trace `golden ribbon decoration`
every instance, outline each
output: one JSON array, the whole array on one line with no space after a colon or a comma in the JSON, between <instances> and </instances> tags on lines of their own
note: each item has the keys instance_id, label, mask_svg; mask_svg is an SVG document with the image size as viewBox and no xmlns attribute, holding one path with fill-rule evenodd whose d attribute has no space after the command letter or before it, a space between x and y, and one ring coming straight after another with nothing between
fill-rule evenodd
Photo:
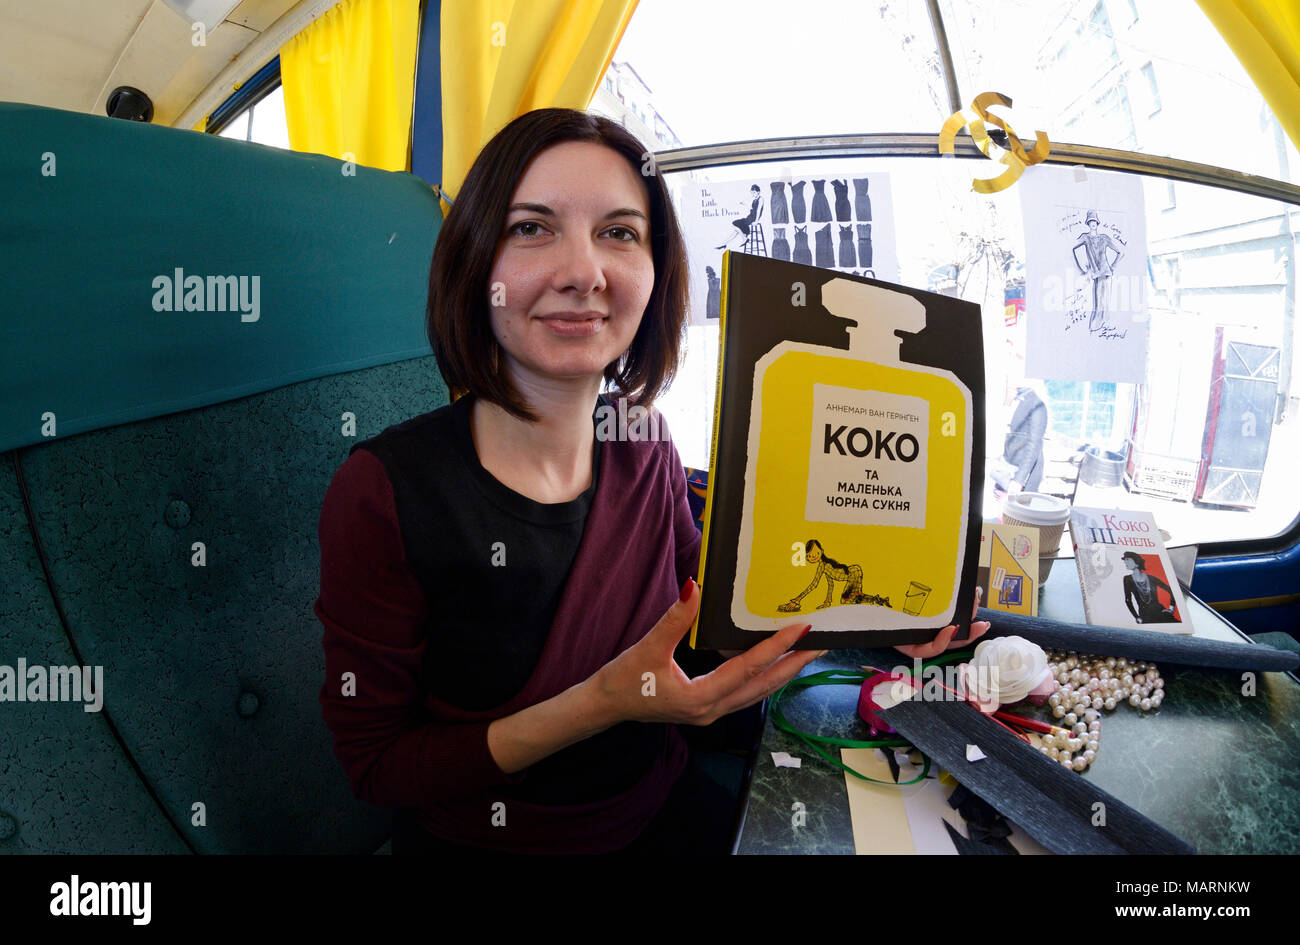
<instances>
[{"instance_id":1,"label":"golden ribbon decoration","mask_svg":"<svg viewBox=\"0 0 1300 945\"><path fill-rule=\"evenodd\" d=\"M943 154L953 154L956 134L964 127L969 126L969 132L975 144L985 156L1007 166L1006 170L994 179L973 179L972 188L976 192L988 194L1006 189L1017 181L1027 166L1040 163L1047 157L1050 149L1049 140L1044 132L1037 130L1035 146L1029 151L1025 150L1018 137L1008 123L988 110L991 105L1012 106L1011 99L997 92L986 92L976 96L972 103L973 112L964 110L953 113L943 124L939 137L939 151ZM1010 148L1005 150L991 139L985 127L987 121L1006 132Z\"/></svg>"}]
</instances>

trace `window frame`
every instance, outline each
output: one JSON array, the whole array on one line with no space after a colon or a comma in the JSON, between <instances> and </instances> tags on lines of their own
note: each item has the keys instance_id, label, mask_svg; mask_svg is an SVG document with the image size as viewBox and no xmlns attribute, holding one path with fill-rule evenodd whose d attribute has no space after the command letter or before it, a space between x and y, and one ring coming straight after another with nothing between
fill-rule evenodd
<instances>
[{"instance_id":1,"label":"window frame","mask_svg":"<svg viewBox=\"0 0 1300 945\"><path fill-rule=\"evenodd\" d=\"M655 165L664 174L738 164L833 158L925 157L939 159L938 134L885 134L877 134L758 139L660 151L654 154ZM1053 141L1046 163L1129 172L1168 180L1194 183L1274 200L1300 208L1300 187L1286 182L1210 165L1130 151ZM1211 542L1200 545L1202 558L1219 560L1282 553L1300 546L1300 510L1289 526L1274 537ZM926 0L946 89L954 112L961 110L964 102L938 0ZM956 139L952 153L959 158L975 160L984 157L967 135ZM1112 44L1115 36L1103 0L1099 0L1088 21L1092 23L1100 9ZM1129 3L1136 23L1136 5ZM1035 142L1021 142L1029 149Z\"/></svg>"},{"instance_id":2,"label":"window frame","mask_svg":"<svg viewBox=\"0 0 1300 945\"><path fill-rule=\"evenodd\" d=\"M1148 61L1139 70L1146 81L1151 105L1147 118L1151 118L1162 111L1163 107L1159 91L1159 86L1155 74L1153 61Z\"/></svg>"},{"instance_id":3,"label":"window frame","mask_svg":"<svg viewBox=\"0 0 1300 945\"><path fill-rule=\"evenodd\" d=\"M282 85L279 55L277 55L249 78L208 116L204 129L205 133L218 134L245 112L252 108Z\"/></svg>"},{"instance_id":4,"label":"window frame","mask_svg":"<svg viewBox=\"0 0 1300 945\"><path fill-rule=\"evenodd\" d=\"M880 134L758 139L659 151L654 153L655 166L665 174L733 165L814 159L923 157L942 160L938 148L939 134ZM1219 167L1135 152L1054 141L1045 163L1137 173L1151 177L1194 183L1278 201L1300 208L1300 186ZM1200 545L1200 558L1217 560L1281 553L1300 544L1300 511L1287 528L1275 536L1210 542ZM954 141L954 154L958 159L983 160L984 156L967 135ZM1034 144L1022 141L1027 148Z\"/></svg>"}]
</instances>

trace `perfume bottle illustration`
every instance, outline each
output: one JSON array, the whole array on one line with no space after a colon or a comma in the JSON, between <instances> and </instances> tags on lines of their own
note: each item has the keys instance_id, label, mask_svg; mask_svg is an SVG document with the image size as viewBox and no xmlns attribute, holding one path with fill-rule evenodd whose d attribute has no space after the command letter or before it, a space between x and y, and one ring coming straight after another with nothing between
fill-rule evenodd
<instances>
[{"instance_id":1,"label":"perfume bottle illustration","mask_svg":"<svg viewBox=\"0 0 1300 945\"><path fill-rule=\"evenodd\" d=\"M960 587L968 520L973 400L970 389L951 371L900 360L901 332L917 333L926 327L925 304L906 293L841 278L823 284L820 302L830 314L849 321L849 350L788 340L778 344L756 361L749 419L742 519L731 605L731 621L740 629L770 630L798 612L817 630L854 631L942 627L954 611Z\"/></svg>"}]
</instances>

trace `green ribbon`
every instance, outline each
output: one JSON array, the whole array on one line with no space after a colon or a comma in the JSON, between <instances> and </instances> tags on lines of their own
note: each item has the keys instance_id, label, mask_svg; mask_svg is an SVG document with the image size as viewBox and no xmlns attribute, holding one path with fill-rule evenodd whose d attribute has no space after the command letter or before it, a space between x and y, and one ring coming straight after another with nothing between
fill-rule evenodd
<instances>
[{"instance_id":1,"label":"green ribbon","mask_svg":"<svg viewBox=\"0 0 1300 945\"><path fill-rule=\"evenodd\" d=\"M895 786L917 783L927 776L931 767L931 759L922 753L923 765L921 774L905 782L884 781L865 776L823 750L822 745L844 748L879 748L912 747L909 741L901 739L856 740L817 735L802 731L788 722L781 707L781 702L788 690L796 691L820 685L855 685L860 688L869 675L863 671L834 669L799 677L791 680L776 693L770 704L770 716L775 727L794 736L827 761L864 781ZM970 658L970 652L959 651L945 654L923 662L922 671L928 667Z\"/></svg>"}]
</instances>

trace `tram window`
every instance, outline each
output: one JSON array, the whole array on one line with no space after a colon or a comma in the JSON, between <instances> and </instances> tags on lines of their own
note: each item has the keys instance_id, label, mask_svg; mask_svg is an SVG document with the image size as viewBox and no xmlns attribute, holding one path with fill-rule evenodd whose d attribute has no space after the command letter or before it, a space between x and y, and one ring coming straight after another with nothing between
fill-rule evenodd
<instances>
[{"instance_id":1,"label":"tram window","mask_svg":"<svg viewBox=\"0 0 1300 945\"><path fill-rule=\"evenodd\" d=\"M1288 263L1288 248L1300 231L1300 208L1263 198L1181 181L1177 208L1166 210L1166 180L1145 176L1149 333L1145 384L1047 379L1042 388L1049 411L1048 479L1043 488L1088 504L1150 510L1176 544L1267 538L1284 532L1300 513L1300 498L1290 486L1290 472L1300 460L1300 398L1276 395L1277 390L1297 390L1294 326L1295 266ZM837 179L887 173L893 210L875 223L882 238L891 226L898 259L897 282L972 300L982 307L987 382L988 456L1000 456L1014 393L1025 380L1026 325L1034 311L1013 316L1010 301L1023 281L1024 235L1018 188L990 197L970 192L970 177L983 173L978 162L920 158L838 159L734 165L666 175L694 254L687 201L693 186L745 181ZM707 469L719 340L716 324L690 327L683 371L660 403L685 464ZM1084 464L1087 448L1124 457L1115 485ZM1265 446L1261 472L1233 473L1239 459ZM1224 389L1253 403L1251 419ZM985 498L985 515L999 514L991 491Z\"/></svg>"},{"instance_id":2,"label":"tram window","mask_svg":"<svg viewBox=\"0 0 1300 945\"><path fill-rule=\"evenodd\" d=\"M654 110L667 119L684 147L770 137L872 132L935 131L950 111L927 5L912 0L849 4L839 0L806 0L797 5L743 0L645 0L639 3L613 59L640 72L644 63L649 72L631 77L611 66L618 92L634 100L640 86L651 90ZM591 107L598 111L609 94L602 84ZM644 118L638 114L626 123L635 134Z\"/></svg>"},{"instance_id":3,"label":"tram window","mask_svg":"<svg viewBox=\"0 0 1300 945\"><path fill-rule=\"evenodd\" d=\"M1244 68L1197 4L1146 0L1002 0L994 17L978 0L939 0L960 88L966 97L985 90L998 90L1013 98L1013 126L1023 137L1040 127L1055 141L1140 151L1300 184L1300 166L1296 152ZM1007 56L1008 48L1025 53Z\"/></svg>"},{"instance_id":4,"label":"tram window","mask_svg":"<svg viewBox=\"0 0 1300 945\"><path fill-rule=\"evenodd\" d=\"M219 132L218 136L240 140L252 140L247 136L251 125L252 111L251 107L236 116Z\"/></svg>"},{"instance_id":5,"label":"tram window","mask_svg":"<svg viewBox=\"0 0 1300 945\"><path fill-rule=\"evenodd\" d=\"M1115 425L1116 383L1048 380L1044 383L1048 396L1045 401L1050 404L1049 419L1049 431L1070 440L1081 442L1093 442L1109 438Z\"/></svg>"},{"instance_id":6,"label":"tram window","mask_svg":"<svg viewBox=\"0 0 1300 945\"><path fill-rule=\"evenodd\" d=\"M1051 412L1050 447L1056 459L1080 461L1085 449L1139 459L1136 470L1126 468L1121 493L1091 494L1096 476L1054 484L1080 502L1150 509L1175 543L1270 538L1287 530L1300 514L1300 497L1288 488L1288 471L1300 458L1300 401L1295 396L1296 233L1300 233L1300 206L1154 174L1144 178L1149 344L1144 384L1049 379L1041 388ZM1014 98L1010 119L1022 138L1041 128L1054 141L1137 152L1300 183L1300 157L1234 55L1197 6L1136 0L1006 0L995 18L976 0L939 0L962 102L991 89ZM906 132L934 134L951 110L925 5L889 0L867 6L806 0L801 17L782 19L780 29L739 0L702 6L689 0L642 2L613 58L609 74L633 108L599 88L590 108L623 121L657 151L677 146L656 132L667 127L689 147L767 138ZM884 171L890 176L899 282L970 299L982 305L987 372L988 456L1000 455L1010 399L1024 379L1025 322L1034 312L1012 318L1012 298L1024 298L1024 239L1018 187L990 197L970 193L971 176L990 176L973 162L929 159L829 159L717 166L666 175L678 204L699 183L827 179ZM706 323L690 327L686 359L676 384L660 402L686 464L707 468L719 331ZM1247 417L1220 396L1225 386L1260 387L1273 390ZM1253 478L1232 467L1248 429L1254 451L1267 436L1267 460ZM1235 356L1238 379L1224 379L1224 365ZM843 109L845 92L868 107ZM778 69L754 57L781 53ZM1208 464L1219 480L1196 481ZM703 86L727 90L708 98L698 95ZM841 28L800 31L834 20Z\"/></svg>"},{"instance_id":7,"label":"tram window","mask_svg":"<svg viewBox=\"0 0 1300 945\"><path fill-rule=\"evenodd\" d=\"M1148 117L1160 111L1162 107L1153 63L1149 62L1142 66L1141 70L1146 82L1146 105Z\"/></svg>"},{"instance_id":8,"label":"tram window","mask_svg":"<svg viewBox=\"0 0 1300 945\"><path fill-rule=\"evenodd\" d=\"M289 150L287 123L285 116L282 85L275 89L230 121L219 134L223 137L232 138Z\"/></svg>"}]
</instances>

